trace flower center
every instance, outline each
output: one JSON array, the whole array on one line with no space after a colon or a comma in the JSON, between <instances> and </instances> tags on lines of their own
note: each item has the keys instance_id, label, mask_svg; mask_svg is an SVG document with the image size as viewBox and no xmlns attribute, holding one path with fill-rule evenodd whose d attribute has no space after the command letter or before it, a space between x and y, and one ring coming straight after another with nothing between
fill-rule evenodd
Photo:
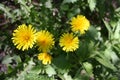
<instances>
[{"instance_id":1,"label":"flower center","mask_svg":"<svg viewBox=\"0 0 120 80\"><path fill-rule=\"evenodd\" d=\"M46 41L44 40L42 40L41 43L42 45L46 45Z\"/></svg>"},{"instance_id":2,"label":"flower center","mask_svg":"<svg viewBox=\"0 0 120 80\"><path fill-rule=\"evenodd\" d=\"M67 46L71 45L72 41L72 39L68 39L66 42L66 45L69 45Z\"/></svg>"},{"instance_id":3,"label":"flower center","mask_svg":"<svg viewBox=\"0 0 120 80\"><path fill-rule=\"evenodd\" d=\"M30 36L24 36L24 38L27 42L28 40L29 42Z\"/></svg>"}]
</instances>

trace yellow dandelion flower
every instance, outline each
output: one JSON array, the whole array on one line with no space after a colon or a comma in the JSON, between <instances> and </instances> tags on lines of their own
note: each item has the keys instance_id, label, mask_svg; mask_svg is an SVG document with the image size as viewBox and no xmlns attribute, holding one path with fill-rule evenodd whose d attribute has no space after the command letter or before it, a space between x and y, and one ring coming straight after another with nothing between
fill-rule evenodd
<instances>
[{"instance_id":1,"label":"yellow dandelion flower","mask_svg":"<svg viewBox=\"0 0 120 80\"><path fill-rule=\"evenodd\" d=\"M54 41L53 35L47 31L45 30L43 30L37 33L37 41L36 39L37 43L37 44L39 48L38 49L43 52L46 52L50 50L53 46L55 42Z\"/></svg>"},{"instance_id":2,"label":"yellow dandelion flower","mask_svg":"<svg viewBox=\"0 0 120 80\"><path fill-rule=\"evenodd\" d=\"M32 48L36 40L35 33L36 35L36 31L32 26L32 25L25 26L27 25L23 24L21 25L19 25L17 29L13 31L13 35L12 40L14 44L16 47L17 48L20 50L21 48L24 52L24 50L28 50L28 48Z\"/></svg>"},{"instance_id":3,"label":"yellow dandelion flower","mask_svg":"<svg viewBox=\"0 0 120 80\"><path fill-rule=\"evenodd\" d=\"M70 23L71 25L72 31L74 32L78 31L82 34L84 34L86 30L87 31L89 29L90 23L89 21L85 16L81 15L77 15L76 19L75 17L72 18Z\"/></svg>"},{"instance_id":4,"label":"yellow dandelion flower","mask_svg":"<svg viewBox=\"0 0 120 80\"><path fill-rule=\"evenodd\" d=\"M48 65L46 64L51 64L52 56L47 53L42 53L38 54L38 60L41 60L43 64Z\"/></svg>"},{"instance_id":5,"label":"yellow dandelion flower","mask_svg":"<svg viewBox=\"0 0 120 80\"><path fill-rule=\"evenodd\" d=\"M76 37L72 34L74 33L65 33L60 37L59 44L62 48L63 47L62 49L67 52L71 51L75 51L79 46L79 41L78 37Z\"/></svg>"}]
</instances>

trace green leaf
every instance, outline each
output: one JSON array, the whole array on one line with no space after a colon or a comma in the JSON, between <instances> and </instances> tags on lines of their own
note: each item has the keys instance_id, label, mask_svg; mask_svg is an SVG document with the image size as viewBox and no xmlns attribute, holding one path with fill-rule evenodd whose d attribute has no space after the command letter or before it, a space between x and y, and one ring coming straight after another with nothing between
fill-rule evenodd
<instances>
[{"instance_id":1,"label":"green leaf","mask_svg":"<svg viewBox=\"0 0 120 80\"><path fill-rule=\"evenodd\" d=\"M91 11L95 11L94 10L96 6L96 0L88 0L88 3Z\"/></svg>"},{"instance_id":2,"label":"green leaf","mask_svg":"<svg viewBox=\"0 0 120 80\"><path fill-rule=\"evenodd\" d=\"M70 64L66 58L64 54L63 56L61 53L61 55L53 59L53 63L56 67L57 69L60 73L64 73L68 71L70 67Z\"/></svg>"},{"instance_id":3,"label":"green leaf","mask_svg":"<svg viewBox=\"0 0 120 80\"><path fill-rule=\"evenodd\" d=\"M30 73L38 74L42 72L42 68L43 69L41 65L37 65L35 66L31 69Z\"/></svg>"},{"instance_id":4,"label":"green leaf","mask_svg":"<svg viewBox=\"0 0 120 80\"><path fill-rule=\"evenodd\" d=\"M113 63L117 63L120 59L119 58L116 54L116 53L112 51L111 54L111 58Z\"/></svg>"},{"instance_id":5,"label":"green leaf","mask_svg":"<svg viewBox=\"0 0 120 80\"><path fill-rule=\"evenodd\" d=\"M116 8L115 12L116 12L115 16L116 14L116 17L120 18L120 7L119 7L117 8Z\"/></svg>"},{"instance_id":6,"label":"green leaf","mask_svg":"<svg viewBox=\"0 0 120 80\"><path fill-rule=\"evenodd\" d=\"M21 61L21 60L20 56L14 55L12 58L18 63L22 62Z\"/></svg>"},{"instance_id":7,"label":"green leaf","mask_svg":"<svg viewBox=\"0 0 120 80\"><path fill-rule=\"evenodd\" d=\"M2 61L3 65L4 64L10 65L8 64L12 62L12 60L14 60L18 63L22 62L21 61L21 60L20 56L15 55L14 54L12 58L10 55L6 55Z\"/></svg>"},{"instance_id":8,"label":"green leaf","mask_svg":"<svg viewBox=\"0 0 120 80\"><path fill-rule=\"evenodd\" d=\"M120 80L117 78L119 77L113 76L109 79L107 80Z\"/></svg>"},{"instance_id":9,"label":"green leaf","mask_svg":"<svg viewBox=\"0 0 120 80\"><path fill-rule=\"evenodd\" d=\"M55 69L51 66L49 65L47 65L45 71L46 69L46 73L50 76L57 74L56 73Z\"/></svg>"},{"instance_id":10,"label":"green leaf","mask_svg":"<svg viewBox=\"0 0 120 80\"><path fill-rule=\"evenodd\" d=\"M25 80L38 80L39 76L38 74L30 73L26 75L24 79Z\"/></svg>"},{"instance_id":11,"label":"green leaf","mask_svg":"<svg viewBox=\"0 0 120 80\"><path fill-rule=\"evenodd\" d=\"M63 3L63 4L68 3L73 3L77 1L78 0L64 0Z\"/></svg>"},{"instance_id":12,"label":"green leaf","mask_svg":"<svg viewBox=\"0 0 120 80\"><path fill-rule=\"evenodd\" d=\"M6 55L2 61L2 64L5 64L10 65L8 64L12 62L12 57L10 55Z\"/></svg>"},{"instance_id":13,"label":"green leaf","mask_svg":"<svg viewBox=\"0 0 120 80\"><path fill-rule=\"evenodd\" d=\"M120 41L120 19L117 23L117 24L115 28L114 35L114 39L119 39Z\"/></svg>"},{"instance_id":14,"label":"green leaf","mask_svg":"<svg viewBox=\"0 0 120 80\"><path fill-rule=\"evenodd\" d=\"M115 52L113 51L110 44L107 44L108 47L107 48L104 52L105 57L107 57L107 59L112 60L113 63L116 63L119 59Z\"/></svg>"},{"instance_id":15,"label":"green leaf","mask_svg":"<svg viewBox=\"0 0 120 80\"><path fill-rule=\"evenodd\" d=\"M91 25L88 31L87 32L88 38L96 40L98 40L102 41L102 39L100 31L95 28L95 26Z\"/></svg>"},{"instance_id":16,"label":"green leaf","mask_svg":"<svg viewBox=\"0 0 120 80\"><path fill-rule=\"evenodd\" d=\"M85 70L81 70L78 75L77 74L74 78L74 80L90 80L90 76Z\"/></svg>"},{"instance_id":17,"label":"green leaf","mask_svg":"<svg viewBox=\"0 0 120 80\"><path fill-rule=\"evenodd\" d=\"M52 8L52 2L51 4L52 1L51 0L47 0L45 4L46 8Z\"/></svg>"},{"instance_id":18,"label":"green leaf","mask_svg":"<svg viewBox=\"0 0 120 80\"><path fill-rule=\"evenodd\" d=\"M112 30L109 24L104 20L103 21L108 31L109 35L109 39L111 39L112 35L113 35Z\"/></svg>"},{"instance_id":19,"label":"green leaf","mask_svg":"<svg viewBox=\"0 0 120 80\"><path fill-rule=\"evenodd\" d=\"M73 80L71 76L69 75L67 74L69 73L64 73L64 75L63 75L65 80Z\"/></svg>"},{"instance_id":20,"label":"green leaf","mask_svg":"<svg viewBox=\"0 0 120 80\"><path fill-rule=\"evenodd\" d=\"M23 15L26 15L23 17L29 17L31 10L31 8L34 6L32 4L28 6L27 3L29 3L29 1L22 0L18 0L18 2L20 5L20 10Z\"/></svg>"},{"instance_id":21,"label":"green leaf","mask_svg":"<svg viewBox=\"0 0 120 80\"><path fill-rule=\"evenodd\" d=\"M83 65L88 74L91 75L93 74L93 68L92 64L88 62L84 62Z\"/></svg>"},{"instance_id":22,"label":"green leaf","mask_svg":"<svg viewBox=\"0 0 120 80\"><path fill-rule=\"evenodd\" d=\"M32 73L30 73L26 75L24 80L55 80L51 77L46 76L48 75L40 75Z\"/></svg>"},{"instance_id":23,"label":"green leaf","mask_svg":"<svg viewBox=\"0 0 120 80\"><path fill-rule=\"evenodd\" d=\"M96 56L95 59L104 66L115 71L116 71L116 68L106 56L102 54L98 54L99 56L100 57Z\"/></svg>"},{"instance_id":24,"label":"green leaf","mask_svg":"<svg viewBox=\"0 0 120 80\"><path fill-rule=\"evenodd\" d=\"M103 21L107 29L111 34L112 30L109 24L104 20Z\"/></svg>"},{"instance_id":25,"label":"green leaf","mask_svg":"<svg viewBox=\"0 0 120 80\"><path fill-rule=\"evenodd\" d=\"M34 66L36 64L33 62L33 58L31 58L28 62L28 64L24 64L25 66L23 71L21 71L17 76L19 77L15 80L24 80L27 75L31 70Z\"/></svg>"},{"instance_id":26,"label":"green leaf","mask_svg":"<svg viewBox=\"0 0 120 80\"><path fill-rule=\"evenodd\" d=\"M0 4L0 10L4 11L5 13L8 17L9 18L14 18L13 14L10 13L11 8L10 10L10 8L5 6L6 5Z\"/></svg>"},{"instance_id":27,"label":"green leaf","mask_svg":"<svg viewBox=\"0 0 120 80\"><path fill-rule=\"evenodd\" d=\"M60 6L61 10L66 11L70 8L69 7L68 5L64 5L64 4Z\"/></svg>"}]
</instances>

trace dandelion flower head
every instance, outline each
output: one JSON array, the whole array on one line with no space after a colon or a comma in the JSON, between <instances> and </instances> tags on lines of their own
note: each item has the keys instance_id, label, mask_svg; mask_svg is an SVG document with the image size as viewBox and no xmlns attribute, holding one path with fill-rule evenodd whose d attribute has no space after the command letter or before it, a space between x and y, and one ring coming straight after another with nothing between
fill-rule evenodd
<instances>
[{"instance_id":1,"label":"dandelion flower head","mask_svg":"<svg viewBox=\"0 0 120 80\"><path fill-rule=\"evenodd\" d=\"M71 27L73 32L79 31L81 33L79 34L84 34L86 30L87 31L89 29L90 23L89 21L85 16L81 15L77 15L77 17L74 17L71 19L71 23L70 21Z\"/></svg>"},{"instance_id":2,"label":"dandelion flower head","mask_svg":"<svg viewBox=\"0 0 120 80\"><path fill-rule=\"evenodd\" d=\"M39 48L38 49L43 52L47 52L48 51L53 47L55 42L54 41L53 35L49 32L45 30L43 30L37 33L37 41L36 39L37 43L37 44Z\"/></svg>"},{"instance_id":3,"label":"dandelion flower head","mask_svg":"<svg viewBox=\"0 0 120 80\"><path fill-rule=\"evenodd\" d=\"M13 35L12 40L17 49L20 49L18 50L22 49L22 51L27 50L29 49L27 48L32 48L36 40L36 30L31 26L33 25L28 25L28 26L24 24L20 25L19 24L18 28L13 31Z\"/></svg>"},{"instance_id":4,"label":"dandelion flower head","mask_svg":"<svg viewBox=\"0 0 120 80\"><path fill-rule=\"evenodd\" d=\"M41 60L44 65L51 64L52 56L47 53L42 53L38 54L38 60Z\"/></svg>"},{"instance_id":5,"label":"dandelion flower head","mask_svg":"<svg viewBox=\"0 0 120 80\"><path fill-rule=\"evenodd\" d=\"M59 44L62 48L63 50L67 52L71 51L75 51L79 46L79 41L78 37L76 37L72 34L74 33L65 33L60 37Z\"/></svg>"}]
</instances>

